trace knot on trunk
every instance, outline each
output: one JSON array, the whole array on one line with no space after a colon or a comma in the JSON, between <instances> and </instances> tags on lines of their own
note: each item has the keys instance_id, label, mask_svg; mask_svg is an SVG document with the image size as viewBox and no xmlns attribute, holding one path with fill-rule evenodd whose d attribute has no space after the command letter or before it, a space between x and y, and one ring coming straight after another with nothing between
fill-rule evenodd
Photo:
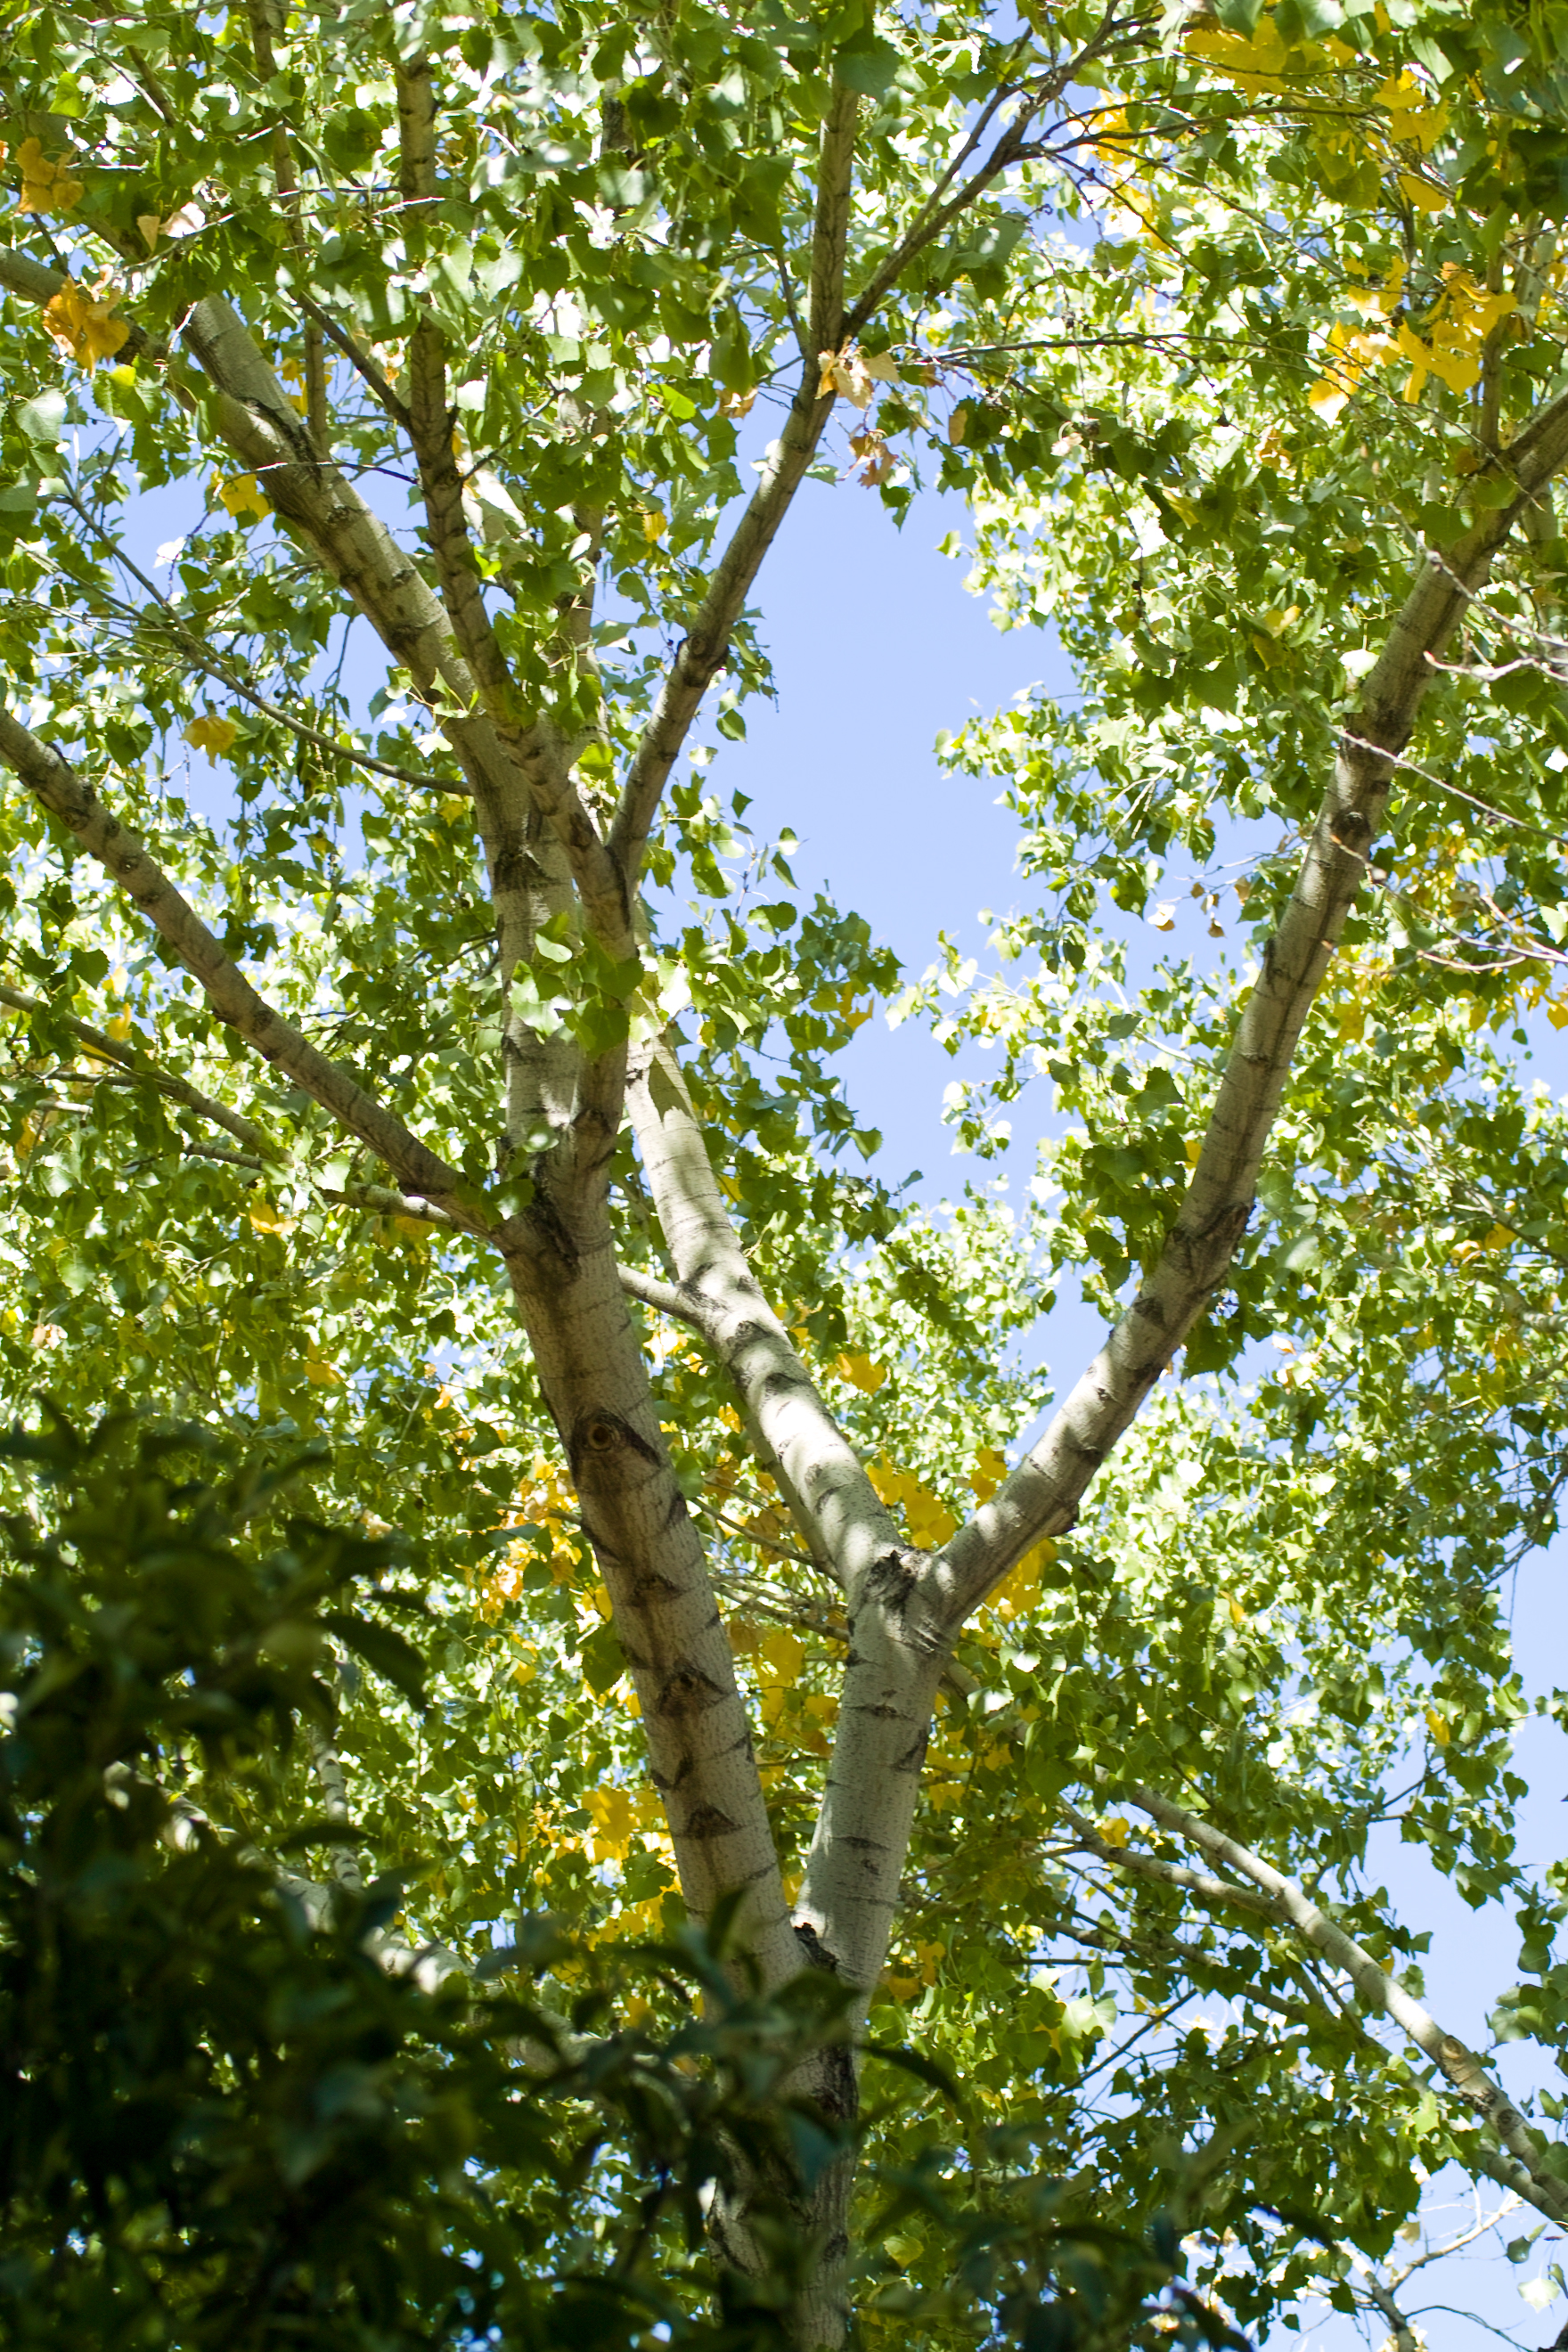
<instances>
[{"instance_id":1,"label":"knot on trunk","mask_svg":"<svg viewBox=\"0 0 1568 2352\"><path fill-rule=\"evenodd\" d=\"M811 1968L837 1975L839 1966L837 1958L823 1941L810 1922L797 1921L793 1924L793 1930Z\"/></svg>"},{"instance_id":2,"label":"knot on trunk","mask_svg":"<svg viewBox=\"0 0 1568 2352\"><path fill-rule=\"evenodd\" d=\"M589 1408L575 1419L567 1449L574 1484L583 1485L585 1472L590 1478L595 1466L606 1465L616 1457L630 1453L656 1466L659 1458L657 1450L620 1415L606 1407Z\"/></svg>"}]
</instances>

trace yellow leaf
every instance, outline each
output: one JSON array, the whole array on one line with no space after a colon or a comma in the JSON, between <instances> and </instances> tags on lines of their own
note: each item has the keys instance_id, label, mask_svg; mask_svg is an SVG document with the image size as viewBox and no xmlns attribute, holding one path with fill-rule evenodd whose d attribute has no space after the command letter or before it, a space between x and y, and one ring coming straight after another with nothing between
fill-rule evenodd
<instances>
[{"instance_id":1,"label":"yellow leaf","mask_svg":"<svg viewBox=\"0 0 1568 2352\"><path fill-rule=\"evenodd\" d=\"M640 518L643 533L647 545L651 549L662 537L667 527L666 516L656 508L646 508L641 510Z\"/></svg>"},{"instance_id":2,"label":"yellow leaf","mask_svg":"<svg viewBox=\"0 0 1568 2352\"><path fill-rule=\"evenodd\" d=\"M68 166L60 161L46 157L37 137L30 137L17 149L17 161L23 175L23 189L16 209L21 214L62 215L73 208L83 192L82 183L68 176Z\"/></svg>"},{"instance_id":3,"label":"yellow leaf","mask_svg":"<svg viewBox=\"0 0 1568 2352\"><path fill-rule=\"evenodd\" d=\"M1326 377L1320 380L1310 387L1306 396L1309 406L1328 425L1335 423L1351 398L1350 393L1333 381Z\"/></svg>"},{"instance_id":4,"label":"yellow leaf","mask_svg":"<svg viewBox=\"0 0 1568 2352\"><path fill-rule=\"evenodd\" d=\"M252 510L259 517L266 517L271 509L253 474L245 474L218 484L217 494L220 502L231 515L237 516L244 511Z\"/></svg>"},{"instance_id":5,"label":"yellow leaf","mask_svg":"<svg viewBox=\"0 0 1568 2352\"><path fill-rule=\"evenodd\" d=\"M1195 1168L1201 1155L1203 1145L1203 1139L1197 1135L1186 1139L1184 1146L1186 1161L1190 1168Z\"/></svg>"},{"instance_id":6,"label":"yellow leaf","mask_svg":"<svg viewBox=\"0 0 1568 2352\"><path fill-rule=\"evenodd\" d=\"M1402 173L1399 176L1399 185L1408 201L1419 210L1432 216L1447 212L1451 206L1451 195L1447 187L1436 186L1413 173Z\"/></svg>"},{"instance_id":7,"label":"yellow leaf","mask_svg":"<svg viewBox=\"0 0 1568 2352\"><path fill-rule=\"evenodd\" d=\"M162 218L158 215L151 214L136 215L136 226L150 253L155 249L163 226Z\"/></svg>"},{"instance_id":8,"label":"yellow leaf","mask_svg":"<svg viewBox=\"0 0 1568 2352\"><path fill-rule=\"evenodd\" d=\"M768 1677L776 1683L792 1685L797 1680L805 1662L806 1653L805 1644L786 1628L777 1627L769 1633L759 1646L758 1656Z\"/></svg>"},{"instance_id":9,"label":"yellow leaf","mask_svg":"<svg viewBox=\"0 0 1568 2352\"><path fill-rule=\"evenodd\" d=\"M1559 1029L1568 1026L1568 1002L1557 1000L1548 1003L1547 1009L1548 1019L1553 1027Z\"/></svg>"},{"instance_id":10,"label":"yellow leaf","mask_svg":"<svg viewBox=\"0 0 1568 2352\"><path fill-rule=\"evenodd\" d=\"M947 435L950 444L961 444L964 441L969 419L969 408L967 404L960 403L952 410L949 418Z\"/></svg>"},{"instance_id":11,"label":"yellow leaf","mask_svg":"<svg viewBox=\"0 0 1568 2352\"><path fill-rule=\"evenodd\" d=\"M89 289L72 279L43 308L43 324L55 341L91 373L99 360L111 355L128 340L128 325L110 315L124 290L109 285L107 275Z\"/></svg>"},{"instance_id":12,"label":"yellow leaf","mask_svg":"<svg viewBox=\"0 0 1568 2352\"><path fill-rule=\"evenodd\" d=\"M229 750L238 736L238 726L232 719L208 714L188 724L184 732L184 740L212 758L223 757Z\"/></svg>"},{"instance_id":13,"label":"yellow leaf","mask_svg":"<svg viewBox=\"0 0 1568 2352\"><path fill-rule=\"evenodd\" d=\"M291 1230L297 1220L284 1216L275 1208L266 1203L258 1203L250 1206L247 1213L248 1222L258 1234L283 1234Z\"/></svg>"},{"instance_id":14,"label":"yellow leaf","mask_svg":"<svg viewBox=\"0 0 1568 2352\"><path fill-rule=\"evenodd\" d=\"M1451 1738L1451 1727L1448 1719L1429 1706L1425 1712L1425 1718L1433 1738L1440 1748L1446 1748Z\"/></svg>"},{"instance_id":15,"label":"yellow leaf","mask_svg":"<svg viewBox=\"0 0 1568 2352\"><path fill-rule=\"evenodd\" d=\"M308 1380L317 1387L327 1388L343 1384L343 1377L337 1368L313 1357L307 1357L302 1368Z\"/></svg>"},{"instance_id":16,"label":"yellow leaf","mask_svg":"<svg viewBox=\"0 0 1568 2352\"><path fill-rule=\"evenodd\" d=\"M979 1450L970 1475L970 1484L978 1502L984 1504L991 1499L1008 1474L1005 1455L998 1448L984 1447Z\"/></svg>"},{"instance_id":17,"label":"yellow leaf","mask_svg":"<svg viewBox=\"0 0 1568 2352\"><path fill-rule=\"evenodd\" d=\"M1006 1620L1024 1614L1038 1602L1044 1570L1055 1560L1057 1547L1054 1539L1047 1538L1031 1549L1003 1580L992 1596L992 1604L1001 1617Z\"/></svg>"},{"instance_id":18,"label":"yellow leaf","mask_svg":"<svg viewBox=\"0 0 1568 2352\"><path fill-rule=\"evenodd\" d=\"M1115 1848L1121 1848L1128 1843L1131 1832L1131 1824L1127 1817L1114 1816L1101 1821L1098 1825L1099 1835L1103 1843Z\"/></svg>"},{"instance_id":19,"label":"yellow leaf","mask_svg":"<svg viewBox=\"0 0 1568 2352\"><path fill-rule=\"evenodd\" d=\"M420 1219L404 1214L395 1214L391 1221L394 1230L406 1237L422 1241L429 1240L432 1228Z\"/></svg>"},{"instance_id":20,"label":"yellow leaf","mask_svg":"<svg viewBox=\"0 0 1568 2352\"><path fill-rule=\"evenodd\" d=\"M106 1024L106 1034L116 1042L122 1042L131 1034L132 1024L129 1013L122 1013L116 1016Z\"/></svg>"},{"instance_id":21,"label":"yellow leaf","mask_svg":"<svg viewBox=\"0 0 1568 2352\"><path fill-rule=\"evenodd\" d=\"M1228 1611L1233 1625L1238 1628L1247 1623L1247 1614L1237 1601L1233 1596L1228 1598Z\"/></svg>"},{"instance_id":22,"label":"yellow leaf","mask_svg":"<svg viewBox=\"0 0 1568 2352\"><path fill-rule=\"evenodd\" d=\"M585 1803L595 1823L595 1841L599 1859L620 1859L626 1854L636 1825L636 1809L626 1790L612 1785L589 1791Z\"/></svg>"},{"instance_id":23,"label":"yellow leaf","mask_svg":"<svg viewBox=\"0 0 1568 2352\"><path fill-rule=\"evenodd\" d=\"M883 1385L888 1376L886 1368L874 1362L865 1353L843 1354L835 1360L833 1368L839 1377L865 1393L873 1393Z\"/></svg>"}]
</instances>

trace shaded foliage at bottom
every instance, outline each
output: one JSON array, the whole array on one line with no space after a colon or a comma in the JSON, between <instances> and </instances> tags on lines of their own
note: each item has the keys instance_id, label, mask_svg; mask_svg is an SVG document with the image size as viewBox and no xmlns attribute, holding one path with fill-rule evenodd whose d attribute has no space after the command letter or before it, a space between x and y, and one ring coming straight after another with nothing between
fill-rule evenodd
<instances>
[{"instance_id":1,"label":"shaded foliage at bottom","mask_svg":"<svg viewBox=\"0 0 1568 2352\"><path fill-rule=\"evenodd\" d=\"M0 2332L18 2348L88 2342L109 2352L407 2352L470 2346L633 2347L656 2341L754 2352L779 2347L809 2249L792 2225L791 2182L850 2151L843 2132L789 2087L803 2053L842 2032L839 1995L819 1971L764 2000L726 1970L722 1927L637 1954L585 1954L537 1918L471 1969L438 1970L396 1940L405 1872L331 1890L296 1874L300 1858L345 1833L301 1806L280 1833L277 1791L304 1789L300 1727L331 1728L334 1644L420 1703L418 1564L396 1539L321 1526L290 1508L289 1472L234 1462L204 1433L111 1419L85 1440L55 1415L5 1442L17 1507L4 1516L0 1603ZM1060 2190L1045 2182L1000 2217L954 2200L951 2171L930 2160L878 2184L888 2213L917 2201L952 2232L954 2288L1001 2340L1047 2352L1142 2340L1226 2341L1224 2326L1174 2288L1175 2245L1122 2246L1059 2218ZM749 2200L770 2268L744 2279L711 2262L703 2221L714 2190ZM675 2030L639 2027L638 1973L683 1996Z\"/></svg>"}]
</instances>

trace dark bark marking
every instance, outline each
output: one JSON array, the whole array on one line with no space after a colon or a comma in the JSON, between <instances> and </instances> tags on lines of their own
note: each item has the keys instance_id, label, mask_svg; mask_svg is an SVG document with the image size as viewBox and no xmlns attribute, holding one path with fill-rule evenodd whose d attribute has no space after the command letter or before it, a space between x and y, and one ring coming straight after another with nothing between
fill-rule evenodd
<instances>
[{"instance_id":1,"label":"dark bark marking","mask_svg":"<svg viewBox=\"0 0 1568 2352\"><path fill-rule=\"evenodd\" d=\"M656 1710L659 1715L677 1718L700 1714L724 1701L727 1694L700 1669L684 1661L673 1670L661 1685L656 1703Z\"/></svg>"},{"instance_id":2,"label":"dark bark marking","mask_svg":"<svg viewBox=\"0 0 1568 2352\"><path fill-rule=\"evenodd\" d=\"M735 1833L740 1826L719 1807L705 1803L694 1808L685 1822L683 1832L686 1836L700 1840L706 1840Z\"/></svg>"},{"instance_id":3,"label":"dark bark marking","mask_svg":"<svg viewBox=\"0 0 1568 2352\"><path fill-rule=\"evenodd\" d=\"M574 1483L581 1486L580 1465L603 1462L624 1451L631 1451L656 1467L660 1460L657 1450L619 1415L607 1408L589 1408L577 1416L567 1446Z\"/></svg>"},{"instance_id":4,"label":"dark bark marking","mask_svg":"<svg viewBox=\"0 0 1568 2352\"><path fill-rule=\"evenodd\" d=\"M929 1727L921 1729L909 1748L896 1761L894 1769L900 1773L919 1772L923 1765L930 1737Z\"/></svg>"},{"instance_id":5,"label":"dark bark marking","mask_svg":"<svg viewBox=\"0 0 1568 2352\"><path fill-rule=\"evenodd\" d=\"M910 1555L890 1550L874 1563L868 1580L869 1593L873 1599L888 1607L893 1613L901 1615L907 1606L919 1577L918 1561Z\"/></svg>"},{"instance_id":6,"label":"dark bark marking","mask_svg":"<svg viewBox=\"0 0 1568 2352\"><path fill-rule=\"evenodd\" d=\"M680 1587L660 1571L654 1570L638 1579L632 1587L628 1597L634 1606L644 1609L659 1601L683 1597L685 1588Z\"/></svg>"},{"instance_id":7,"label":"dark bark marking","mask_svg":"<svg viewBox=\"0 0 1568 2352\"><path fill-rule=\"evenodd\" d=\"M795 1922L792 1930L802 1946L810 1966L830 1973L838 1973L840 1964L837 1956L822 1940L814 1927L807 1923Z\"/></svg>"}]
</instances>

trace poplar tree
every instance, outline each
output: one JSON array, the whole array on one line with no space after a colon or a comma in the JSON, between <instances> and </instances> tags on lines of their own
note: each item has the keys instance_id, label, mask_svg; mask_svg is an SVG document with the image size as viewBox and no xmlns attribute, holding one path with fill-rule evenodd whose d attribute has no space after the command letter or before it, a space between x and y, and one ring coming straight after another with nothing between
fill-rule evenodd
<instances>
[{"instance_id":1,"label":"poplar tree","mask_svg":"<svg viewBox=\"0 0 1568 2352\"><path fill-rule=\"evenodd\" d=\"M792 2340L980 2341L1001 2273L952 2263L952 2200L1089 2216L1121 2244L1182 2241L1185 2281L1252 2328L1315 2291L1398 2316L1396 2233L1450 2161L1561 2223L1568 2179L1549 2090L1525 2114L1422 1997L1419 1935L1375 1883L1368 1841L1392 1818L1471 1902L1515 1905L1528 1984L1499 1990L1498 2032L1562 2047L1561 1876L1518 1859L1507 1576L1554 1528L1563 1458L1563 1112L1521 1059L1567 1013L1562 568L1564 8L1420 0L959 7L441 5L49 10L18 0L5 17L5 562L6 1394L25 1422L45 1389L79 1425L122 1402L283 1454L321 1438L321 1506L418 1538L441 1628L427 1697L392 1698L327 1629L331 1769L291 1748L258 1772L243 1834L265 1854L331 1799L369 1853L426 1855L398 1932L472 1963L523 1914L545 1910L623 1943L723 1918L735 1988L830 1977L841 2024L796 2073L826 2138L791 2192L812 2267L790 2305ZM768 689L769 550L811 527L813 478L904 520L927 483L969 498L976 577L1007 625L1058 629L1082 694L1030 697L943 743L955 778L998 779L1019 821L1021 886L980 970L948 950L916 980L746 825L745 709ZM949 1213L916 1211L884 1182L833 1060L878 1002L993 1058L951 1090L958 1139L984 1158L1023 1120L1040 1155L1024 1209L977 1183ZM1104 1309L1104 1345L1051 1405L1022 1341L1065 1271ZM708 2201L715 2260L757 2279L769 2253L742 2179ZM864 775L889 861L915 858L893 776ZM878 2075L879 2050L905 2044L960 2086ZM1171 941L1152 980L1126 943L1138 918Z\"/></svg>"}]
</instances>

